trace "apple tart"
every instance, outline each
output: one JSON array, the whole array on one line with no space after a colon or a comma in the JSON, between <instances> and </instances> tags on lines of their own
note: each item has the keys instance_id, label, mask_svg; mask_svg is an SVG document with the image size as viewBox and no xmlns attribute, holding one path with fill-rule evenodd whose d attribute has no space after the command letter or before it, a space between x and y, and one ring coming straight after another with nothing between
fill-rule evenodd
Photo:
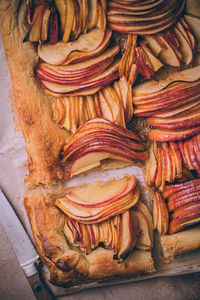
<instances>
[{"instance_id":1,"label":"apple tart","mask_svg":"<svg viewBox=\"0 0 200 300\"><path fill-rule=\"evenodd\" d=\"M135 176L126 176L121 179L104 182L98 182L62 189L62 191L44 194L42 191L39 193L33 193L25 197L25 206L29 216L35 240L40 254L45 263L49 268L52 282L56 284L68 286L77 283L119 275L126 275L135 273L154 272L154 266L151 251L153 244L153 222L152 217L147 207L140 199L140 190Z\"/></svg>"},{"instance_id":2,"label":"apple tart","mask_svg":"<svg viewBox=\"0 0 200 300\"><path fill-rule=\"evenodd\" d=\"M29 175L26 179L27 188L36 190L25 196L25 205L30 221L39 254L49 269L52 283L67 286L114 276L155 272L151 251L153 246L153 228L159 232L164 255L167 260L172 260L174 255L200 248L200 228L196 225L200 220L199 205L200 146L199 98L200 84L200 66L194 66L194 53L199 50L199 19L185 14L185 0L148 0L141 2L126 0L107 1L103 0L75 0L36 1L2 0L0 4L0 27L6 55L12 79L16 110L26 143ZM134 164L144 167L144 177L153 194L153 220L147 206L140 200L140 190L135 176L126 176L122 179L76 186L69 188L56 185L68 180L72 177L94 170L115 169ZM142 80L151 79L165 65L176 67L184 67L184 70L173 73L163 80L151 80L138 84ZM39 189L39 184L44 187L49 189ZM120 33L126 34L124 40ZM195 226L190 229L185 229L189 226ZM112 35L112 30L118 32Z\"/></svg>"}]
</instances>

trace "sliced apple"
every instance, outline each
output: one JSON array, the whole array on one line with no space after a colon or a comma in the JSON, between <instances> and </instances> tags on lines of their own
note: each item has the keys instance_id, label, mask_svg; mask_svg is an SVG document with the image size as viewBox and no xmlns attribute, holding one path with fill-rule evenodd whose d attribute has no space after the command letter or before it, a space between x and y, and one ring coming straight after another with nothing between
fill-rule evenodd
<instances>
[{"instance_id":1,"label":"sliced apple","mask_svg":"<svg viewBox=\"0 0 200 300\"><path fill-rule=\"evenodd\" d=\"M150 36L146 35L148 36L144 36L144 38L148 45L152 51L156 56L160 56L159 55L162 50L162 48L159 43L154 37L155 36L148 35Z\"/></svg>"},{"instance_id":2,"label":"sliced apple","mask_svg":"<svg viewBox=\"0 0 200 300\"><path fill-rule=\"evenodd\" d=\"M185 64L188 65L192 62L193 58L193 51L190 45L185 37L184 37L179 29L175 27L173 29L179 41L180 45L180 51L182 55L182 59Z\"/></svg>"},{"instance_id":3,"label":"sliced apple","mask_svg":"<svg viewBox=\"0 0 200 300\"><path fill-rule=\"evenodd\" d=\"M102 152L98 151L99 152L95 151L93 152L89 152L83 155L78 159L75 160L72 165L69 172L69 177L71 177L85 172L101 165L101 161L106 159L108 158L125 161L131 161L131 159L126 156L115 154L109 152L103 151Z\"/></svg>"},{"instance_id":4,"label":"sliced apple","mask_svg":"<svg viewBox=\"0 0 200 300\"><path fill-rule=\"evenodd\" d=\"M154 191L154 200L156 203L157 215L157 229L160 234L166 234L168 230L169 217L167 207L165 202L161 195L157 190L155 193Z\"/></svg>"},{"instance_id":5,"label":"sliced apple","mask_svg":"<svg viewBox=\"0 0 200 300\"><path fill-rule=\"evenodd\" d=\"M152 52L146 45L145 43L141 42L140 41L140 45L143 49L147 55L150 61L153 68L154 72L157 72L163 65L163 64Z\"/></svg>"},{"instance_id":6,"label":"sliced apple","mask_svg":"<svg viewBox=\"0 0 200 300\"><path fill-rule=\"evenodd\" d=\"M46 44L40 45L38 48L38 53L41 59L46 62L53 65L59 65L66 61L68 57L72 51L79 51L89 53L93 52L93 51L99 47L103 40L105 36L103 32L102 32L98 29L94 29L89 32L85 34L80 35L78 39L74 41L67 43L63 42L59 42L54 45ZM109 35L109 30L108 33Z\"/></svg>"},{"instance_id":7,"label":"sliced apple","mask_svg":"<svg viewBox=\"0 0 200 300\"><path fill-rule=\"evenodd\" d=\"M183 130L177 131L166 130L158 129L151 129L148 136L150 140L161 141L176 141L185 139L195 135L196 134L200 132L200 127L195 127L197 128Z\"/></svg>"},{"instance_id":8,"label":"sliced apple","mask_svg":"<svg viewBox=\"0 0 200 300\"><path fill-rule=\"evenodd\" d=\"M177 143L173 142L170 142L169 144L172 154L173 152L172 157L174 157L175 167L174 165L176 172L177 179L178 178L182 178L182 159L180 151Z\"/></svg>"},{"instance_id":9,"label":"sliced apple","mask_svg":"<svg viewBox=\"0 0 200 300\"><path fill-rule=\"evenodd\" d=\"M149 157L145 164L144 171L144 175L146 183L149 186L153 186L156 180L157 175L158 171L157 155L158 156L155 152L157 152L157 145L155 141L151 146L149 150Z\"/></svg>"},{"instance_id":10,"label":"sliced apple","mask_svg":"<svg viewBox=\"0 0 200 300\"><path fill-rule=\"evenodd\" d=\"M162 181L162 167L163 169L162 162L162 150L161 146L157 146L157 150L158 154L157 153L158 160L158 164L157 169L158 167L156 179L155 181L155 185L157 188L161 185ZM155 140L154 143L156 143Z\"/></svg>"},{"instance_id":11,"label":"sliced apple","mask_svg":"<svg viewBox=\"0 0 200 300\"><path fill-rule=\"evenodd\" d=\"M162 143L163 150L164 148L166 153L167 159L167 165L166 180L168 183L172 183L173 181L173 170L172 161L171 152L169 147L167 143L165 142Z\"/></svg>"}]
</instances>

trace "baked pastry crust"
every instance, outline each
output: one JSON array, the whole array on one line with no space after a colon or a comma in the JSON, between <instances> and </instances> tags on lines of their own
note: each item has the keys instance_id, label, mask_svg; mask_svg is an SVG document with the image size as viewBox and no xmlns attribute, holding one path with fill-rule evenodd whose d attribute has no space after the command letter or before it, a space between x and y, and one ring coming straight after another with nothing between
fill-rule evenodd
<instances>
[{"instance_id":1,"label":"baked pastry crust","mask_svg":"<svg viewBox=\"0 0 200 300\"><path fill-rule=\"evenodd\" d=\"M174 260L174 256L198 249L199 247L200 249L200 226L196 226L193 228L188 229L180 232L169 235L162 235L160 238L161 245L165 262L168 263Z\"/></svg>"},{"instance_id":2,"label":"baked pastry crust","mask_svg":"<svg viewBox=\"0 0 200 300\"><path fill-rule=\"evenodd\" d=\"M27 27L25 23L25 3L18 0L1 0L0 5L0 28L8 64L10 70L13 86L17 115L25 138L28 157L29 176L26 180L30 188L41 183L46 185L56 183L62 180L64 175L64 171L59 161L59 153L69 134L66 130L61 129L52 119L51 104L54 98L45 93L34 73L34 69L38 62L39 57L35 48L32 42L22 43L24 37L27 32ZM52 282L56 284L68 286L117 275L125 275L142 273L155 271L150 251L134 250L132 254L122 263L113 260L113 254L111 250L107 250L99 247L87 256L76 249L70 248L66 241L63 231L65 216L59 209L55 207L54 202L56 195L54 190L45 196L42 189L25 197L25 206L28 213L33 233L39 253L44 262L49 268ZM175 255L200 248L200 226L171 235L161 236L161 243L166 261L171 261ZM103 169L123 167L126 164L113 161L111 164L104 164Z\"/></svg>"},{"instance_id":3,"label":"baked pastry crust","mask_svg":"<svg viewBox=\"0 0 200 300\"><path fill-rule=\"evenodd\" d=\"M29 177L25 180L32 185L40 183L47 184L57 182L62 175L62 171L58 159L60 150L65 141L68 133L57 126L51 119L50 97L46 96L37 79L34 73L34 69L38 62L38 56L33 44L22 42L27 30L25 23L25 3L18 0L2 0L0 4L0 13L1 17L0 24L1 32L7 60L10 71L13 87L17 115L24 135L28 157Z\"/></svg>"},{"instance_id":4,"label":"baked pastry crust","mask_svg":"<svg viewBox=\"0 0 200 300\"><path fill-rule=\"evenodd\" d=\"M39 254L44 262L48 267L50 272L51 282L55 284L69 286L80 283L89 282L92 280L96 280L111 277L118 275L125 275L155 272L153 260L151 256L151 251L135 250L131 253L125 261L119 263L119 261L113 260L113 252L109 250L100 247L94 250L88 256L76 249L68 246L63 230L65 220L65 216L54 204L56 197L64 195L64 191L56 193L51 192L45 195L41 191L33 193L25 197L24 203L28 214Z\"/></svg>"}]
</instances>

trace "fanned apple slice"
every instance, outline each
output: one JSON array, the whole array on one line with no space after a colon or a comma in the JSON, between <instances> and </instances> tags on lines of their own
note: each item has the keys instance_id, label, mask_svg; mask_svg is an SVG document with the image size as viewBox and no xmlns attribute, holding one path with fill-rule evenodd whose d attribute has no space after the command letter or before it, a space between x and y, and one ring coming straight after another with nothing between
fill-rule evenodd
<instances>
[{"instance_id":1,"label":"fanned apple slice","mask_svg":"<svg viewBox=\"0 0 200 300\"><path fill-rule=\"evenodd\" d=\"M130 34L128 34L128 38L125 50L120 62L119 69L119 76L121 77L125 75L126 64L127 64L128 59L130 51L131 51L131 47L133 43L133 36Z\"/></svg>"},{"instance_id":2,"label":"fanned apple slice","mask_svg":"<svg viewBox=\"0 0 200 300\"><path fill-rule=\"evenodd\" d=\"M55 65L59 65L66 61L66 60L72 51L79 51L89 53L93 52L93 51L99 47L103 41L105 36L104 32L102 32L98 29L94 29L89 32L85 34L80 35L78 39L74 41L66 43L64 42L59 42L53 45L47 44L39 45L38 50L39 57L44 61L50 64Z\"/></svg>"},{"instance_id":3,"label":"fanned apple slice","mask_svg":"<svg viewBox=\"0 0 200 300\"><path fill-rule=\"evenodd\" d=\"M89 9L89 13L88 28L89 30L93 28L97 24L99 13L98 0L90 0L88 1Z\"/></svg>"},{"instance_id":4,"label":"fanned apple slice","mask_svg":"<svg viewBox=\"0 0 200 300\"><path fill-rule=\"evenodd\" d=\"M133 216L136 216L139 224L139 235L136 242L135 247L142 250L149 250L151 249L153 244L152 245L153 227L152 218L146 206L141 202L139 202L136 208L132 211ZM149 222L150 220L150 224Z\"/></svg>"},{"instance_id":5,"label":"fanned apple slice","mask_svg":"<svg viewBox=\"0 0 200 300\"><path fill-rule=\"evenodd\" d=\"M193 164L194 168L196 171L199 177L200 175L200 164L197 159L197 156L195 152L194 147L193 138L189 140L188 143L189 152L192 164Z\"/></svg>"},{"instance_id":6,"label":"fanned apple slice","mask_svg":"<svg viewBox=\"0 0 200 300\"><path fill-rule=\"evenodd\" d=\"M67 9L66 0L55 0L55 4L57 9L59 13L60 19L60 29L62 35L64 33L66 20L67 14Z\"/></svg>"},{"instance_id":7,"label":"fanned apple slice","mask_svg":"<svg viewBox=\"0 0 200 300\"><path fill-rule=\"evenodd\" d=\"M157 72L163 65L163 64L152 52L146 45L145 43L141 42L140 41L140 46L142 47L149 59L152 65L154 72Z\"/></svg>"},{"instance_id":8,"label":"fanned apple slice","mask_svg":"<svg viewBox=\"0 0 200 300\"><path fill-rule=\"evenodd\" d=\"M72 192L70 188L70 195L66 194L66 198L58 198L55 203L63 212L77 221L85 224L98 223L104 221L108 218L122 213L137 203L139 198L139 189L136 185L136 181L134 176L130 176L132 177L128 177L128 185L124 192L120 188L120 194L113 197L109 192L108 198L103 196L103 201L99 202L99 199L96 199L96 187L98 187L98 184L90 184L90 196L94 199L93 203L87 204L85 202L81 204L80 201L81 193L77 198L76 194L72 195ZM103 195L103 189L106 190L110 182L107 182L102 185L101 195ZM76 193L78 192L76 188Z\"/></svg>"},{"instance_id":9,"label":"fanned apple slice","mask_svg":"<svg viewBox=\"0 0 200 300\"><path fill-rule=\"evenodd\" d=\"M173 29L179 41L180 45L180 51L182 55L182 59L185 64L185 65L189 65L192 62L193 58L193 51L189 43L188 42L176 26Z\"/></svg>"},{"instance_id":10,"label":"fanned apple slice","mask_svg":"<svg viewBox=\"0 0 200 300\"><path fill-rule=\"evenodd\" d=\"M178 208L172 213L171 217L171 221L169 225L169 233L171 234L189 226L193 225L200 221L200 201L191 204L191 203L184 206Z\"/></svg>"},{"instance_id":11,"label":"fanned apple slice","mask_svg":"<svg viewBox=\"0 0 200 300\"><path fill-rule=\"evenodd\" d=\"M80 174L97 167L101 165L101 161L106 159L108 158L118 160L127 161L131 161L131 159L129 157L117 154L104 151L96 151L92 152L89 152L83 155L79 158L74 161L70 169L69 173L69 177L71 177Z\"/></svg>"},{"instance_id":12,"label":"fanned apple slice","mask_svg":"<svg viewBox=\"0 0 200 300\"><path fill-rule=\"evenodd\" d=\"M162 62L163 62L166 64L177 67L180 67L181 57L182 59L181 54L177 48L176 48L170 43L169 42L167 38L164 34L159 34L159 38L165 46L165 49L164 47L159 55L159 56Z\"/></svg>"},{"instance_id":13,"label":"fanned apple slice","mask_svg":"<svg viewBox=\"0 0 200 300\"><path fill-rule=\"evenodd\" d=\"M153 186L156 180L156 178L158 175L158 164L157 160L158 154L155 152L159 151L157 149L157 145L155 141L151 146L149 150L149 157L145 164L144 171L144 175L146 183L149 186Z\"/></svg>"},{"instance_id":14,"label":"fanned apple slice","mask_svg":"<svg viewBox=\"0 0 200 300\"><path fill-rule=\"evenodd\" d=\"M149 47L152 51L155 56L159 56L159 55L162 50L162 48L157 40L156 40L154 36L148 35L150 36L146 35L148 36L144 36L144 39L147 43Z\"/></svg>"},{"instance_id":15,"label":"fanned apple slice","mask_svg":"<svg viewBox=\"0 0 200 300\"><path fill-rule=\"evenodd\" d=\"M184 155L186 160L187 166L189 170L194 170L194 166L192 161L191 158L190 153L189 140L185 140L187 141L184 141L183 150L184 148Z\"/></svg>"},{"instance_id":16,"label":"fanned apple slice","mask_svg":"<svg viewBox=\"0 0 200 300\"><path fill-rule=\"evenodd\" d=\"M163 169L162 164L162 150L161 146L159 146L157 147L158 157L158 164L157 169L158 167L157 174L155 182L155 186L158 188L161 185L162 181L162 167ZM154 142L156 143L155 140Z\"/></svg>"},{"instance_id":17,"label":"fanned apple slice","mask_svg":"<svg viewBox=\"0 0 200 300\"><path fill-rule=\"evenodd\" d=\"M108 120L112 122L116 121L114 119L114 118L112 110L112 107L109 102L107 98L103 95L106 94L100 91L98 94L99 101L100 105L100 108L102 113L102 117L103 117Z\"/></svg>"},{"instance_id":18,"label":"fanned apple slice","mask_svg":"<svg viewBox=\"0 0 200 300\"><path fill-rule=\"evenodd\" d=\"M131 219L131 215L130 211L127 211L122 214L122 220L120 238L118 254L118 257L124 259L129 255L129 252L131 252L132 244L136 242L137 236L138 235L134 234L135 230L135 228L133 228L132 220ZM137 233L137 230L136 231Z\"/></svg>"},{"instance_id":19,"label":"fanned apple slice","mask_svg":"<svg viewBox=\"0 0 200 300\"><path fill-rule=\"evenodd\" d=\"M199 32L200 20L199 18L189 15L184 15L184 17L187 23L191 29L193 35L194 35L196 43L197 41L196 50L199 51L200 51L200 34ZM192 40L192 37L191 38Z\"/></svg>"},{"instance_id":20,"label":"fanned apple slice","mask_svg":"<svg viewBox=\"0 0 200 300\"><path fill-rule=\"evenodd\" d=\"M45 5L38 5L40 6L36 6L34 13L31 28L29 33L28 31L28 35L27 37L29 41L34 42L38 42L40 38L40 18L42 11L43 10ZM26 36L24 40L25 42L26 38Z\"/></svg>"},{"instance_id":21,"label":"fanned apple slice","mask_svg":"<svg viewBox=\"0 0 200 300\"><path fill-rule=\"evenodd\" d=\"M134 87L133 91L133 95L134 97L139 96L144 97L147 95L156 95L156 92L160 93L161 92L165 93L165 89L171 84L179 81L186 82L193 82L199 79L200 77L200 66L196 66L196 67L191 68L181 71L172 73L166 80L158 80L160 81L151 80L144 83L138 85Z\"/></svg>"},{"instance_id":22,"label":"fanned apple slice","mask_svg":"<svg viewBox=\"0 0 200 300\"><path fill-rule=\"evenodd\" d=\"M156 228L160 234L166 234L168 230L169 216L166 204L160 193L157 190L154 194L154 201L156 202L155 209L157 209L157 213L156 211L157 217L157 221Z\"/></svg>"},{"instance_id":23,"label":"fanned apple slice","mask_svg":"<svg viewBox=\"0 0 200 300\"><path fill-rule=\"evenodd\" d=\"M196 127L196 128L189 129L177 131L166 130L158 129L151 129L148 136L150 140L161 141L177 141L189 138L200 132L200 127Z\"/></svg>"},{"instance_id":24,"label":"fanned apple slice","mask_svg":"<svg viewBox=\"0 0 200 300\"><path fill-rule=\"evenodd\" d=\"M166 180L168 183L172 183L173 181L173 170L172 161L170 149L167 143L165 142L163 142L162 144L163 150L164 148L166 153L167 159L167 167Z\"/></svg>"},{"instance_id":25,"label":"fanned apple slice","mask_svg":"<svg viewBox=\"0 0 200 300\"><path fill-rule=\"evenodd\" d=\"M97 204L104 203L105 201L109 201L115 198L117 199L126 193L126 191L133 189L137 182L135 178L124 177L124 178L117 180L113 181L112 184L104 183L98 183L93 184L93 187L89 186L80 186L76 188L75 187L67 189L67 196L70 200L80 204L87 205L95 206Z\"/></svg>"},{"instance_id":26,"label":"fanned apple slice","mask_svg":"<svg viewBox=\"0 0 200 300\"><path fill-rule=\"evenodd\" d=\"M162 145L162 175L161 186L160 184L159 190L162 191L165 189L165 185L167 178L167 154L166 150Z\"/></svg>"},{"instance_id":27,"label":"fanned apple slice","mask_svg":"<svg viewBox=\"0 0 200 300\"><path fill-rule=\"evenodd\" d=\"M62 38L63 42L67 43L70 37L70 36L72 29L74 19L75 15L75 11L74 2L73 0L67 0L66 3L66 18L64 31L63 36Z\"/></svg>"},{"instance_id":28,"label":"fanned apple slice","mask_svg":"<svg viewBox=\"0 0 200 300\"><path fill-rule=\"evenodd\" d=\"M172 153L172 160L174 157L174 161L175 165L174 166L176 173L177 178L182 178L182 159L180 151L177 143L175 142L170 142L169 145L170 148Z\"/></svg>"}]
</instances>

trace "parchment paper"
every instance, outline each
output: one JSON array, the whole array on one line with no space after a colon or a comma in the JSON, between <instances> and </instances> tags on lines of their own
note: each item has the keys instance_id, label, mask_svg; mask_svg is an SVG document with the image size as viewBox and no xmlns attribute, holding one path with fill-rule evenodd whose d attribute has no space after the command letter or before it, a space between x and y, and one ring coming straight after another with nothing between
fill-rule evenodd
<instances>
[{"instance_id":1,"label":"parchment paper","mask_svg":"<svg viewBox=\"0 0 200 300\"><path fill-rule=\"evenodd\" d=\"M12 87L8 67L6 61L1 38L0 39L0 103L1 107L0 112L0 186L12 204L31 238L32 238L32 235L27 215L23 205L23 197L25 194L25 188L24 179L28 172L26 164L27 158L25 148L25 143L14 113L14 119L13 121L12 104ZM200 271L200 250L189 254L180 256L172 263L168 265L163 265L159 251L159 249L155 249L160 259L156 260L157 273L152 275L142 275L138 278L135 277L119 279L108 282L104 281L94 283L71 288L67 290L60 288L53 288L56 295L61 295L91 287L95 287L139 280L160 276L175 275ZM121 170L116 170L106 171L102 173L93 173L83 177L73 179L66 183L67 186L77 184L81 182L90 182L95 180L102 181L107 180L114 177L119 178L126 174L134 174L140 183L142 197L145 202L148 202L148 193L143 180L143 175L141 169L137 167L128 167ZM188 1L187 6L190 13L194 15L200 15L200 0L195 1Z\"/></svg>"}]
</instances>

